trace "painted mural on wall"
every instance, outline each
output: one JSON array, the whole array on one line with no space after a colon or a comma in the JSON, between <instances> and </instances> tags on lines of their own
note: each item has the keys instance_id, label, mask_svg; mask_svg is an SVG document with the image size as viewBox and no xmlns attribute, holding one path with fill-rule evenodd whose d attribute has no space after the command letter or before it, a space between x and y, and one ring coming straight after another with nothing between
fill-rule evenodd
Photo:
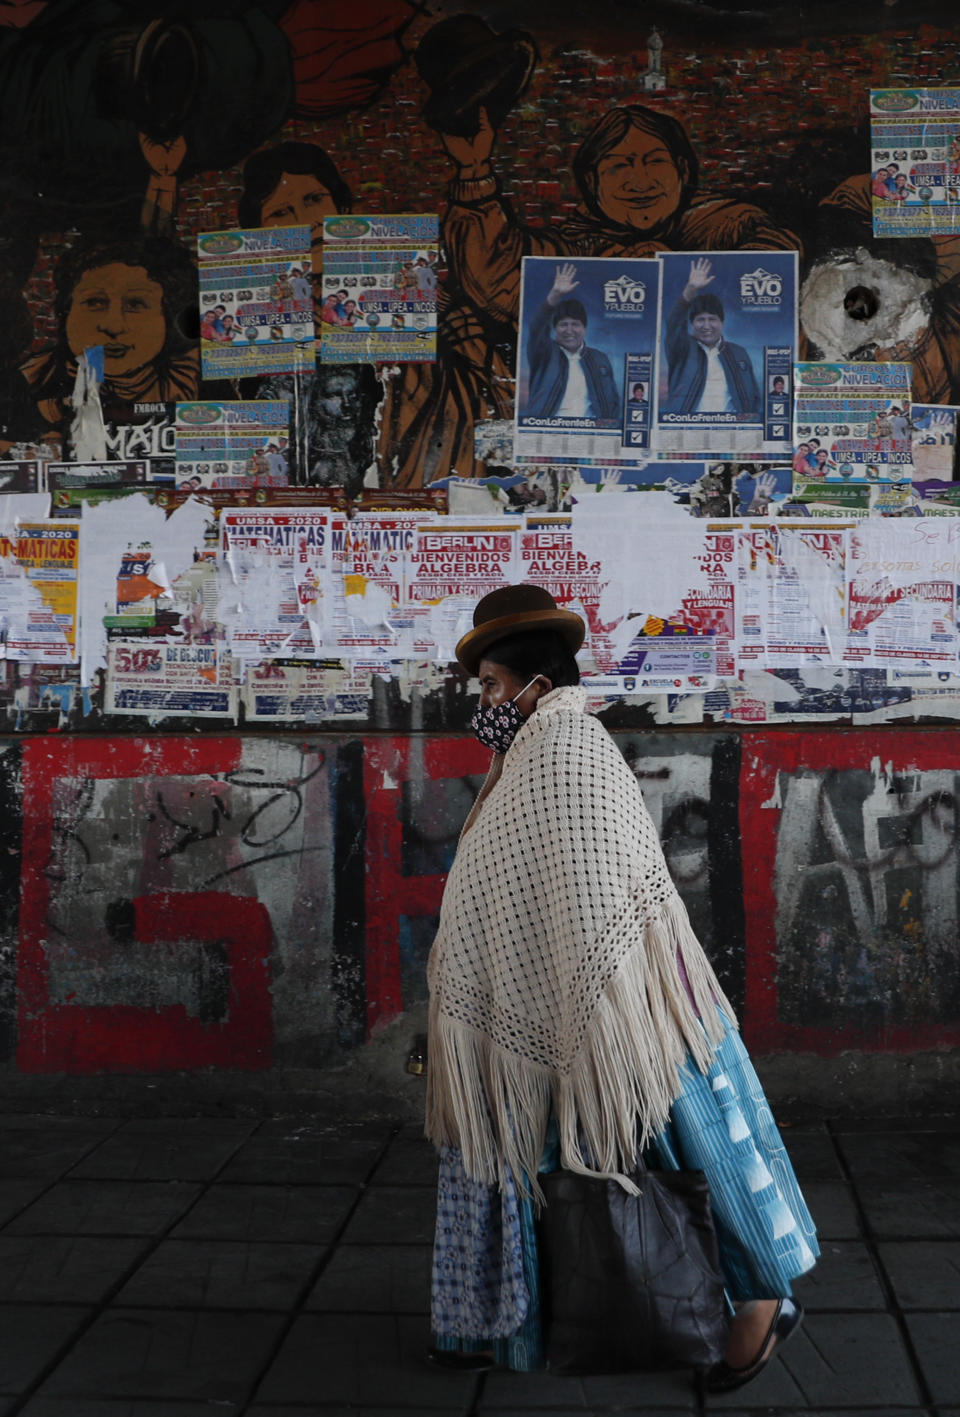
<instances>
[{"instance_id":1,"label":"painted mural on wall","mask_svg":"<svg viewBox=\"0 0 960 1417\"><path fill-rule=\"evenodd\" d=\"M873 237L873 213L918 190L913 156L872 169L869 90L948 88L960 73L960 40L950 8L936 0L905 18L894 5L871 17L818 3L776 15L665 0L625 18L618 8L515 6L509 19L481 5L418 7L405 0L366 0L332 9L313 0L256 0L191 7L182 0L23 0L0 15L0 170L5 198L0 224L0 455L12 464L82 457L102 432L104 457L147 460L146 480L170 478L175 404L289 399L289 428L264 441L255 478L262 500L309 500L311 490L413 495L438 482L499 480L490 495L522 509L558 510L572 490L618 480L556 465L515 473L512 449L523 259L537 256L564 272L567 319L582 310L584 260L691 259L700 320L732 318L717 293L724 252L798 253L800 354L808 360L910 365L913 401L931 416L960 402L957 236L946 234ZM439 215L440 241L398 265L392 322L398 328L436 306L435 360L316 363L304 371L202 379L200 346L277 338L238 284L200 304L195 250L198 234L295 226L306 229L312 256L271 299L312 302L317 330L362 326L365 290L325 288L322 223L355 213ZM99 722L106 701L102 683L28 661L2 667L10 727ZM681 497L693 511L762 514L785 491L765 465L724 460ZM636 724L725 712L702 698L688 711L657 694L633 698ZM808 712L790 692L751 699L765 718ZM773 410L789 395L790 371L770 368L763 391ZM442 666L427 689L432 711L449 727ZM812 479L829 464L820 435L805 444ZM638 364L631 386L636 416L654 392ZM378 709L369 674L366 689L353 721L371 721ZM411 690L404 686L390 726L406 726ZM858 505L852 485L826 498L826 507ZM953 683L939 689L941 712L955 713ZM852 669L842 681L852 703L861 687ZM310 722L343 718L321 703ZM215 459L196 481L217 486ZM944 445L952 478L955 424ZM92 417L91 380L104 418ZM681 338L696 354L692 322Z\"/></svg>"},{"instance_id":2,"label":"painted mural on wall","mask_svg":"<svg viewBox=\"0 0 960 1417\"><path fill-rule=\"evenodd\" d=\"M8 747L2 759L5 876L0 879L0 1058L23 1073L81 1074L223 1068L255 1071L320 1067L342 1060L425 1000L425 964L459 830L482 781L490 755L474 738L383 735L325 738L322 745L276 738L34 739ZM616 735L661 835L669 868L756 1052L798 1049L828 1056L849 1048L909 1052L958 1043L956 748L944 733L896 734L786 734L774 735Z\"/></svg>"}]
</instances>

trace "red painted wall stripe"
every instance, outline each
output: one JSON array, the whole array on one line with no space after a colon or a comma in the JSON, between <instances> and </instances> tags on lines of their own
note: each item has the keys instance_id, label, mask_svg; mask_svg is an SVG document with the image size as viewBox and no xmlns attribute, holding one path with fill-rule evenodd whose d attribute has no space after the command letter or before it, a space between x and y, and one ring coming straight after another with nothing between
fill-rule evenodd
<instances>
[{"instance_id":1,"label":"red painted wall stripe","mask_svg":"<svg viewBox=\"0 0 960 1417\"><path fill-rule=\"evenodd\" d=\"M159 892L134 900L137 941L148 944L174 940L222 943L228 956L230 987L228 1018L211 1024L189 1016L182 1004L155 1010L124 1005L90 1007L50 1002L46 941L51 882L48 873L54 841L54 787L61 778L111 779L223 774L241 766L242 740L225 738L190 738L27 741L23 753L24 832L18 971L19 1027L17 1062L23 1072L156 1071L199 1067L266 1068L272 1063L272 1023L269 981L273 940L269 913L256 899L223 892Z\"/></svg>"}]
</instances>

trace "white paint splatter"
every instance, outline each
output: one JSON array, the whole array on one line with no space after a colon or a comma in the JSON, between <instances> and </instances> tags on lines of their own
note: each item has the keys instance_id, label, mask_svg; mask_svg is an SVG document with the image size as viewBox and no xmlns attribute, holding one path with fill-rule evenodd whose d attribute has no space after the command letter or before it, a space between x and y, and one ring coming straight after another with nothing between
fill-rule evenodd
<instances>
[{"instance_id":1,"label":"white paint splatter","mask_svg":"<svg viewBox=\"0 0 960 1417\"><path fill-rule=\"evenodd\" d=\"M814 266L803 284L800 300L801 323L807 335L817 344L825 360L848 360L859 348L874 345L882 348L916 341L927 327L932 281L871 255L865 248L859 248L852 258ZM878 302L876 313L868 319L853 319L844 306L844 297L857 286L875 292Z\"/></svg>"}]
</instances>

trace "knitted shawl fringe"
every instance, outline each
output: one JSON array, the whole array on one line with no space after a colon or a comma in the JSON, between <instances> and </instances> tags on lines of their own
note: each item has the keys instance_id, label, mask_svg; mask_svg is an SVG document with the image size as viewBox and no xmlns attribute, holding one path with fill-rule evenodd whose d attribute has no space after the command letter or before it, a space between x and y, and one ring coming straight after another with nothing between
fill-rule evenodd
<instances>
[{"instance_id":1,"label":"knitted shawl fringe","mask_svg":"<svg viewBox=\"0 0 960 1417\"><path fill-rule=\"evenodd\" d=\"M544 696L506 754L496 759L466 826L446 886L428 972L431 993L426 1132L435 1145L459 1148L469 1177L502 1187L508 1171L523 1194L541 1195L536 1176L551 1115L558 1120L562 1165L575 1172L615 1179L628 1190L637 1152L663 1128L682 1086L680 1072L688 1057L704 1072L723 1033L717 1006L734 1019L671 878L636 779L602 725L585 712L584 689L567 685Z\"/></svg>"},{"instance_id":2,"label":"knitted shawl fringe","mask_svg":"<svg viewBox=\"0 0 960 1417\"><path fill-rule=\"evenodd\" d=\"M606 988L587 1029L583 1046L563 1075L495 1045L487 1035L444 1014L435 997L431 1000L426 1134L435 1145L460 1148L466 1173L480 1182L502 1185L509 1170L520 1192L542 1203L543 1195L536 1178L551 1112L558 1121L562 1166L577 1173L615 1181L632 1194L637 1189L625 1173L634 1169L636 1153L666 1126L671 1105L681 1091L680 1071L688 1051L699 1070L706 1071L723 1033L717 1006L733 1021L734 1014L691 928L685 907L678 897L641 925L635 913L621 920L617 931L636 931L636 940ZM676 963L680 953L697 1007L693 1010Z\"/></svg>"}]
</instances>

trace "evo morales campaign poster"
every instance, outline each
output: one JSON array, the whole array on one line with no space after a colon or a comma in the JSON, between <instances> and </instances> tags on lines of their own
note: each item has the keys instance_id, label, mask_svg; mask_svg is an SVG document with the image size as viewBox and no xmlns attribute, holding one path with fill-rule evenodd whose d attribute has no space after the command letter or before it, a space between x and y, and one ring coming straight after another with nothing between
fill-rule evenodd
<instances>
[{"instance_id":1,"label":"evo morales campaign poster","mask_svg":"<svg viewBox=\"0 0 960 1417\"><path fill-rule=\"evenodd\" d=\"M797 338L797 253L781 251L659 253L663 274L661 298L655 446L662 453L678 452L707 455L784 455L790 450L792 369Z\"/></svg>"},{"instance_id":2,"label":"evo morales campaign poster","mask_svg":"<svg viewBox=\"0 0 960 1417\"><path fill-rule=\"evenodd\" d=\"M620 258L587 258L572 260L528 256L523 259L514 460L571 458L583 463L603 463L621 459L645 461L650 456L660 277L658 261Z\"/></svg>"}]
</instances>

